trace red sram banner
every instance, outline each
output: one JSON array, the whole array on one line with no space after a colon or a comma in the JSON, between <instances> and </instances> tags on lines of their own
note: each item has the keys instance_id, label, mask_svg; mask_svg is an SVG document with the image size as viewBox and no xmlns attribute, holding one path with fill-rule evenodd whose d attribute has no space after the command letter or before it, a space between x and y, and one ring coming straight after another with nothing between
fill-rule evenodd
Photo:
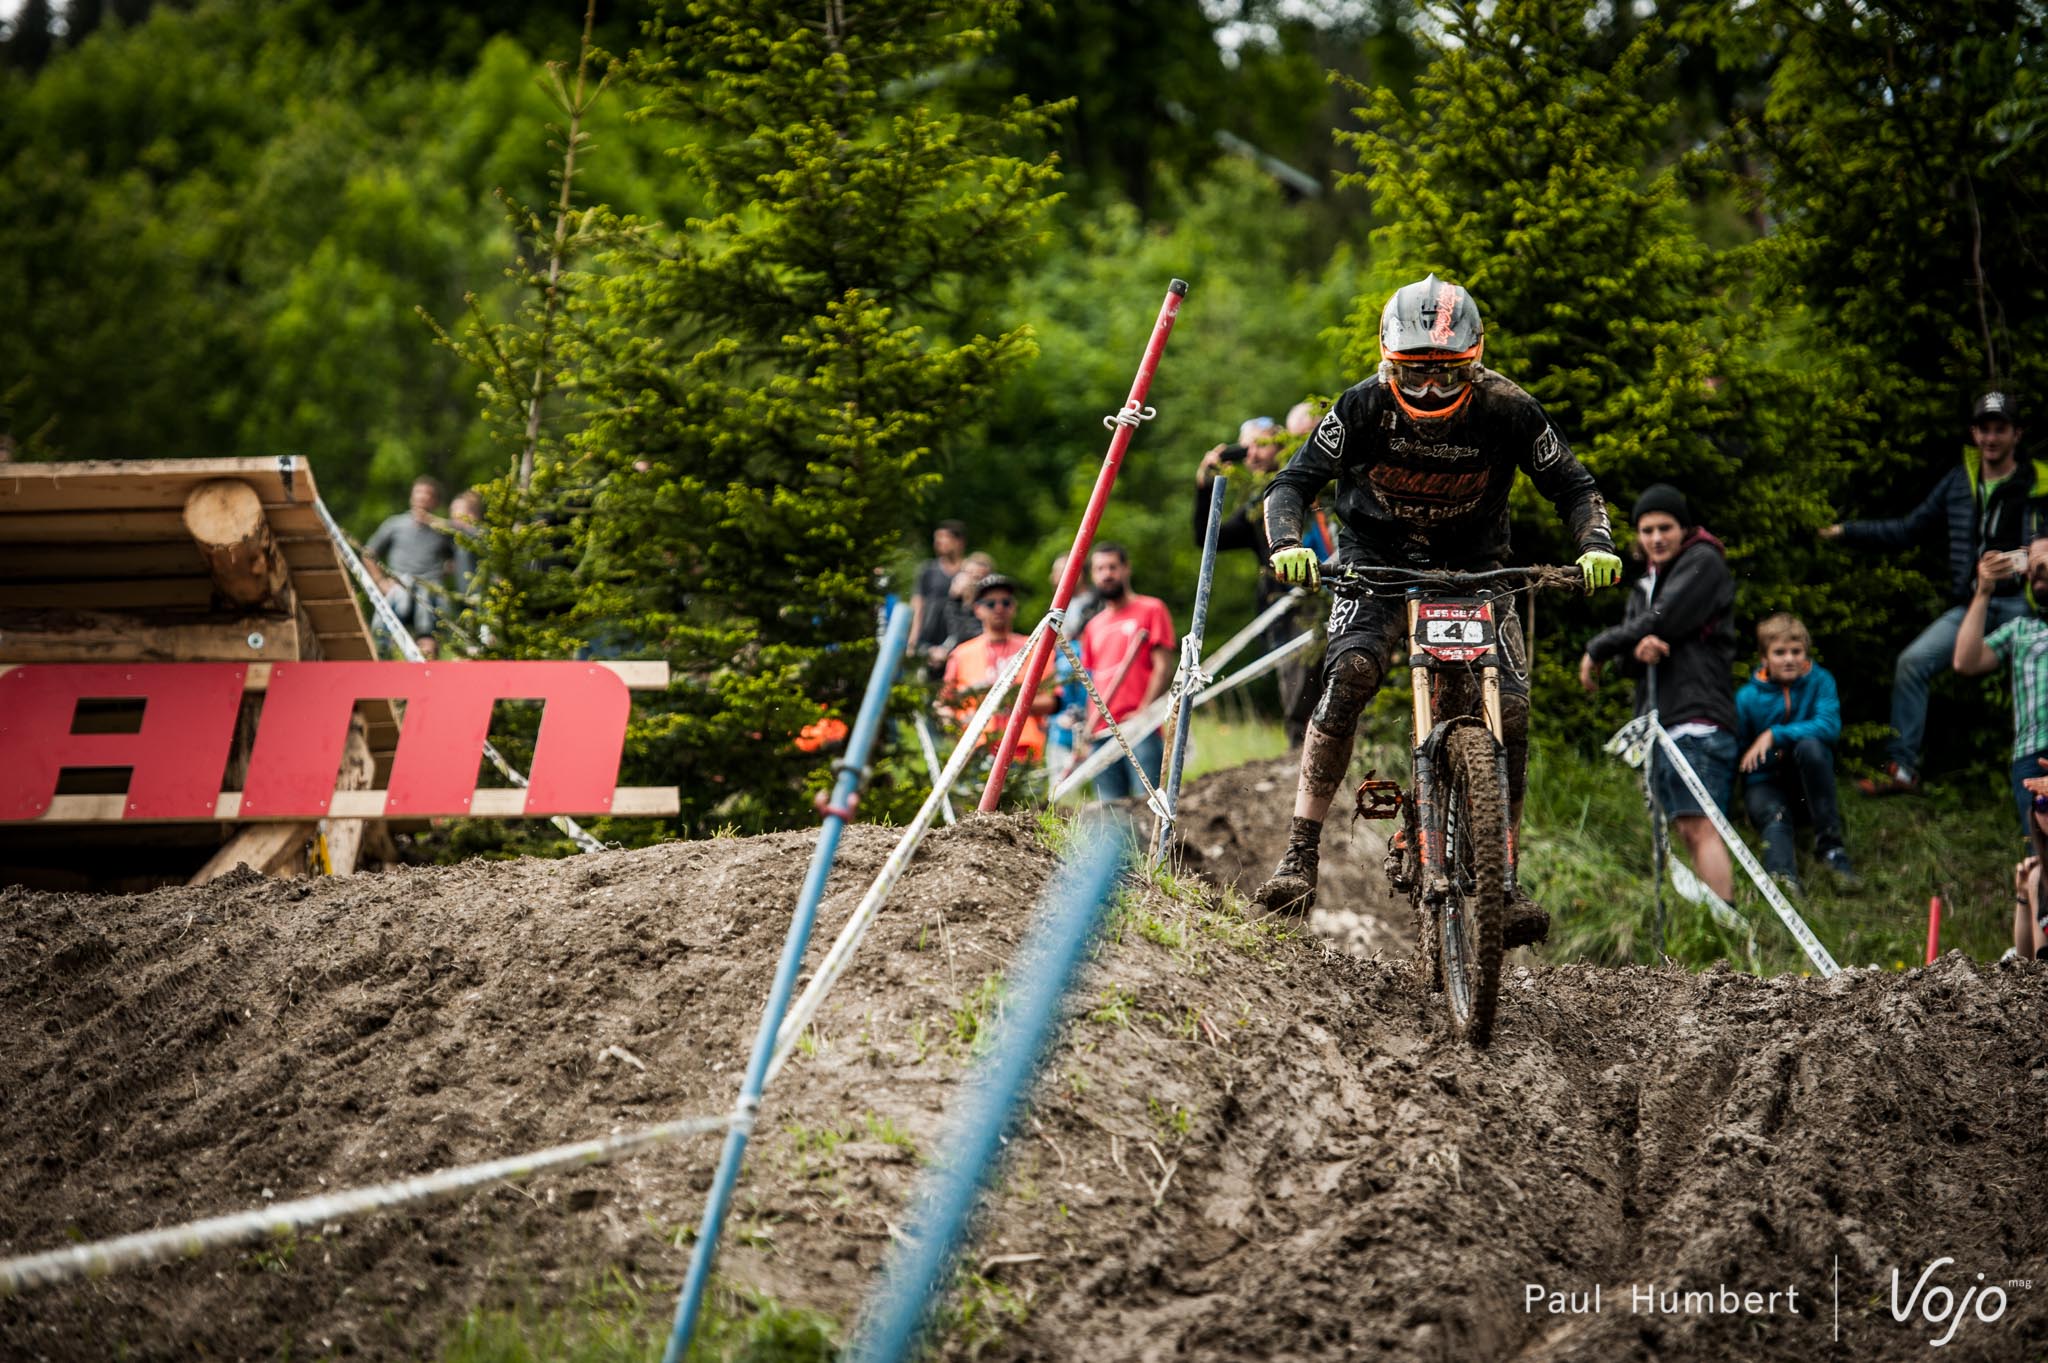
<instances>
[{"instance_id":1,"label":"red sram banner","mask_svg":"<svg viewBox=\"0 0 2048 1363\"><path fill-rule=\"evenodd\" d=\"M614 788L630 709L628 690L666 687L666 664L535 661L458 661L433 663L349 662L20 665L0 672L0 822L213 821L301 821L325 818L674 814L679 806L677 788ZM386 790L336 789L355 703L376 697L406 701L402 730ZM476 788L475 781L494 706L501 699L544 703L529 782L525 789ZM266 691L243 791L222 792L244 691ZM141 701L141 726L130 733L74 733L80 701ZM58 796L58 782L65 768L130 768L126 795Z\"/></svg>"}]
</instances>

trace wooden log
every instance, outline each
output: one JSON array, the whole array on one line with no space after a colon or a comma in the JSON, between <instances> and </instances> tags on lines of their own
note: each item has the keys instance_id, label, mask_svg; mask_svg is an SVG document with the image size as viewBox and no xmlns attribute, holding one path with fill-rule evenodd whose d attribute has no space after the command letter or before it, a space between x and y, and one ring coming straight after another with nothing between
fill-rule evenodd
<instances>
[{"instance_id":1,"label":"wooden log","mask_svg":"<svg viewBox=\"0 0 2048 1363\"><path fill-rule=\"evenodd\" d=\"M244 863L264 874L290 872L316 829L312 823L265 823L246 825L193 875L188 885L202 885L222 876Z\"/></svg>"},{"instance_id":2,"label":"wooden log","mask_svg":"<svg viewBox=\"0 0 2048 1363\"><path fill-rule=\"evenodd\" d=\"M300 656L300 631L295 618L257 615L184 617L168 614L142 616L111 612L46 610L36 611L0 608L0 663L182 662L187 661L296 661Z\"/></svg>"},{"instance_id":3,"label":"wooden log","mask_svg":"<svg viewBox=\"0 0 2048 1363\"><path fill-rule=\"evenodd\" d=\"M272 534L261 498L253 487L239 479L223 478L203 482L191 490L184 503L183 518L222 596L239 606L289 610L290 573Z\"/></svg>"},{"instance_id":4,"label":"wooden log","mask_svg":"<svg viewBox=\"0 0 2048 1363\"><path fill-rule=\"evenodd\" d=\"M370 789L375 784L375 762L368 742L366 721L360 714L352 715L337 788L344 790ZM324 822L330 873L336 877L355 873L365 839L367 822L359 819L332 818Z\"/></svg>"}]
</instances>

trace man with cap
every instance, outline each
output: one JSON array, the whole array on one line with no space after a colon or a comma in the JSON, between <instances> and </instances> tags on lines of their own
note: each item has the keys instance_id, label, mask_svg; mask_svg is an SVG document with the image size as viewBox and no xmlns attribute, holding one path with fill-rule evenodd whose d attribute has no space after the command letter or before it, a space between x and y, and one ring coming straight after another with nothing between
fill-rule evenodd
<instances>
[{"instance_id":1,"label":"man with cap","mask_svg":"<svg viewBox=\"0 0 2048 1363\"><path fill-rule=\"evenodd\" d=\"M2018 454L2022 429L2016 403L2009 393L1992 390L1978 399L1971 414L1971 438L1958 467L1948 470L1917 508L1900 518L1841 522L1819 530L1821 539L1855 547L1905 549L1944 526L1948 537L1951 608L1928 625L1896 658L1890 721L1895 732L1881 773L1857 782L1863 793L1877 795L1917 792L1931 681L1950 667L1956 640L1978 577L1980 559L1993 552L2007 555L1988 569L1996 578L1988 609L1987 633L2027 613L2023 579L2025 545L2041 534L2048 495L2048 468Z\"/></svg>"},{"instance_id":2,"label":"man with cap","mask_svg":"<svg viewBox=\"0 0 2048 1363\"><path fill-rule=\"evenodd\" d=\"M979 700L1011 658L1025 650L1029 639L1013 630L1020 589L1011 577L992 572L981 578L973 590L972 607L982 632L956 645L947 656L938 706L942 717L964 725ZM1054 679L1049 673L1031 706L1018 743L1018 754L1028 760L1043 760L1047 736L1042 717L1053 712L1056 702ZM994 747L1004 732L1009 712L995 715L985 734L984 743Z\"/></svg>"},{"instance_id":3,"label":"man with cap","mask_svg":"<svg viewBox=\"0 0 2048 1363\"><path fill-rule=\"evenodd\" d=\"M1737 717L1731 675L1737 640L1733 621L1734 583L1720 541L1699 525L1683 492L1661 482L1646 489L1634 504L1631 517L1649 572L1628 595L1623 622L1593 637L1579 664L1581 686L1595 692L1603 665L1614 660L1624 676L1655 680L1655 704L1661 723L1724 815L1727 811L1738 758ZM1703 807L1668 760L1657 760L1652 772L1658 804L1687 845L1697 876L1725 902L1733 900L1733 871L1728 850ZM1635 713L1651 709L1651 689L1646 680L1636 687Z\"/></svg>"},{"instance_id":4,"label":"man with cap","mask_svg":"<svg viewBox=\"0 0 2048 1363\"><path fill-rule=\"evenodd\" d=\"M1580 552L1578 561L1588 587L1612 585L1620 577L1603 496L1534 397L1481 363L1484 329L1476 302L1465 288L1432 275L1395 291L1382 310L1379 338L1382 360L1376 373L1342 393L1286 467L1276 474L1264 505L1271 566L1282 582L1315 588L1320 564L1304 541L1309 506L1334 482L1334 508L1342 525L1339 563L1477 571L1500 567L1510 554L1508 501L1518 475L1524 474L1555 507ZM1342 597L1332 605L1323 670L1324 691L1308 724L1287 849L1254 898L1271 911L1305 913L1314 905L1323 820L1350 761L1358 720L1406 641L1406 605L1396 596ZM1507 759L1511 827L1519 823L1526 769L1528 706L1527 660L1515 611L1500 619L1502 727ZM1548 916L1515 885L1502 935L1509 946L1541 941L1548 933Z\"/></svg>"}]
</instances>

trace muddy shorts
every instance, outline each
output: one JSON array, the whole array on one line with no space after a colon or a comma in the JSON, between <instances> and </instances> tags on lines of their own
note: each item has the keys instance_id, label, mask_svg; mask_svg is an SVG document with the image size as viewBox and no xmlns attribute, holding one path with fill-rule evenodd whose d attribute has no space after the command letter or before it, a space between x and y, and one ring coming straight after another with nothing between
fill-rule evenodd
<instances>
[{"instance_id":1,"label":"muddy shorts","mask_svg":"<svg viewBox=\"0 0 2048 1363\"><path fill-rule=\"evenodd\" d=\"M1407 647L1406 600L1400 597L1359 597L1341 596L1334 598L1329 616L1324 668L1326 677L1332 673L1337 660L1348 653L1361 653L1373 658L1383 679ZM1526 699L1529 693L1527 658L1515 596L1495 597L1495 609L1502 660L1499 676L1503 696Z\"/></svg>"}]
</instances>

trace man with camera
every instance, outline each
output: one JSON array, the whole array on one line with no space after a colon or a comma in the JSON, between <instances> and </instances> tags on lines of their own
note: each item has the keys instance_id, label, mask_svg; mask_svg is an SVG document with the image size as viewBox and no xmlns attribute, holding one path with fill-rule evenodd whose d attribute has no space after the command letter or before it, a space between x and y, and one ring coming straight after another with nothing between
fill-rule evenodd
<instances>
[{"instance_id":1,"label":"man with camera","mask_svg":"<svg viewBox=\"0 0 2048 1363\"><path fill-rule=\"evenodd\" d=\"M1839 522L1819 530L1820 539L1853 547L1904 549L1946 528L1950 567L1950 608L1927 626L1897 657L1891 704L1892 738L1886 763L1878 776L1857 782L1865 795L1916 793L1931 681L1950 667L1957 640L1985 555L2003 555L1985 570L1996 575L1986 604L1988 633L2027 613L2023 579L2026 545L2040 534L2048 490L2048 468L2018 455L2022 427L2011 395L1994 390L1981 396L1973 408L1970 429L1972 441L1959 464L1943 475L1920 505L1901 518Z\"/></svg>"},{"instance_id":2,"label":"man with camera","mask_svg":"<svg viewBox=\"0 0 2048 1363\"><path fill-rule=\"evenodd\" d=\"M1260 503L1276 469L1288 435L1271 416L1251 418L1240 425L1237 443L1217 445L1208 451L1199 463L1193 509L1193 536L1197 546L1205 542L1214 480L1219 474L1229 479L1229 504L1218 530L1218 551L1245 550L1256 555L1260 568L1256 600L1260 612L1291 589L1265 569L1270 554ZM1319 691L1314 664L1298 652L1284 661L1277 671L1285 728L1291 748L1300 746ZM1270 652L1314 624L1301 612L1283 614L1266 631L1261 644ZM1316 523L1308 527L1308 542L1319 557L1327 557L1331 547L1321 541Z\"/></svg>"}]
</instances>

